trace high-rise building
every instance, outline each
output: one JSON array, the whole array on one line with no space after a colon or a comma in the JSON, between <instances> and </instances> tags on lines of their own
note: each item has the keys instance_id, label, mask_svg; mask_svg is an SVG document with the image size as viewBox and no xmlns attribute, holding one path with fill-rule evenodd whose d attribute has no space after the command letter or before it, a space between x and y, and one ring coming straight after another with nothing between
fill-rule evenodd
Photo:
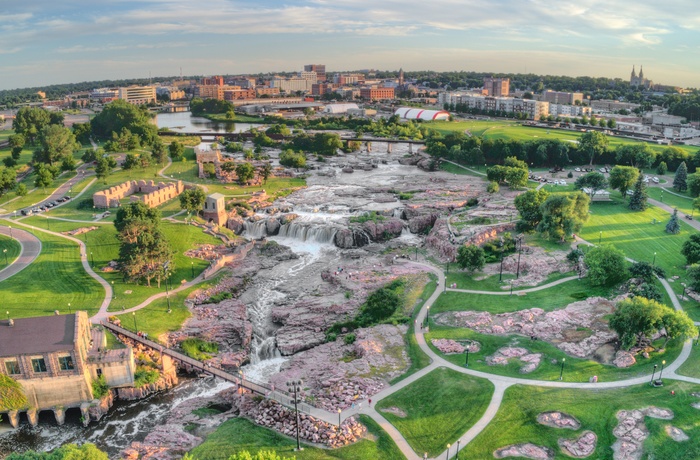
<instances>
[{"instance_id":1,"label":"high-rise building","mask_svg":"<svg viewBox=\"0 0 700 460\"><path fill-rule=\"evenodd\" d=\"M304 72L316 72L317 77L317 81L323 82L326 81L326 70L325 65L316 64L304 65Z\"/></svg>"},{"instance_id":2,"label":"high-rise building","mask_svg":"<svg viewBox=\"0 0 700 460\"><path fill-rule=\"evenodd\" d=\"M583 101L583 94L576 92L563 92L547 90L542 94L542 100L552 103L559 104L575 104L577 100L579 103Z\"/></svg>"},{"instance_id":3,"label":"high-rise building","mask_svg":"<svg viewBox=\"0 0 700 460\"><path fill-rule=\"evenodd\" d=\"M503 96L507 96L510 92L509 88L510 82L509 78L502 78L484 77L484 90L486 91L486 95L499 97Z\"/></svg>"},{"instance_id":4,"label":"high-rise building","mask_svg":"<svg viewBox=\"0 0 700 460\"><path fill-rule=\"evenodd\" d=\"M140 105L143 104L147 104L156 100L156 88L152 86L132 86L128 87L122 87L118 89L118 98L126 101L132 104Z\"/></svg>"}]
</instances>

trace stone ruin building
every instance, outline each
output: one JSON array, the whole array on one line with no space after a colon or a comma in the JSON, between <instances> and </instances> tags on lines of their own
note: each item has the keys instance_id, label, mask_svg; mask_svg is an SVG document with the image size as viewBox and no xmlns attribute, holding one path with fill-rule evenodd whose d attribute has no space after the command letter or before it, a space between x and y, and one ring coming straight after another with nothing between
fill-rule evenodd
<instances>
[{"instance_id":1,"label":"stone ruin building","mask_svg":"<svg viewBox=\"0 0 700 460\"><path fill-rule=\"evenodd\" d=\"M172 182L158 182L141 180L137 181L136 180L123 183L95 193L93 196L93 203L95 207L101 208L120 207L120 200L128 196L132 202L141 201L149 207L156 207L178 196L184 191L185 187L182 181Z\"/></svg>"}]
</instances>

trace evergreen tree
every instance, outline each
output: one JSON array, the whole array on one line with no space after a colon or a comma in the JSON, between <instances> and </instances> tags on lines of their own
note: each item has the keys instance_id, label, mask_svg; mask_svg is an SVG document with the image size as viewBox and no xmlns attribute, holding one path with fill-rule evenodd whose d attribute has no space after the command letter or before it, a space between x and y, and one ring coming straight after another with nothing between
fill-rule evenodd
<instances>
[{"instance_id":1,"label":"evergreen tree","mask_svg":"<svg viewBox=\"0 0 700 460\"><path fill-rule=\"evenodd\" d=\"M646 185L643 181L643 175L639 174L635 185L633 194L629 202L629 209L637 211L644 211L647 207L647 200L648 198L646 189Z\"/></svg>"},{"instance_id":2,"label":"evergreen tree","mask_svg":"<svg viewBox=\"0 0 700 460\"><path fill-rule=\"evenodd\" d=\"M670 220L666 226L665 231L668 233L674 234L678 234L680 231L680 224L678 220L677 211L678 213L677 208L675 208Z\"/></svg>"},{"instance_id":3,"label":"evergreen tree","mask_svg":"<svg viewBox=\"0 0 700 460\"><path fill-rule=\"evenodd\" d=\"M685 191L687 187L687 173L688 175L687 166L684 160L679 166L676 171L673 183L674 188L679 191Z\"/></svg>"}]
</instances>

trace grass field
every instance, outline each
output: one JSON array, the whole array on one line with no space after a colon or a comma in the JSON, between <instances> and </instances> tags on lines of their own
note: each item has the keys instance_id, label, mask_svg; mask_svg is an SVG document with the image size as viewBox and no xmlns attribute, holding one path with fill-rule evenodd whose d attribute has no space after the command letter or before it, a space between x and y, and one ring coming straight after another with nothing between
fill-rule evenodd
<instances>
[{"instance_id":1,"label":"grass field","mask_svg":"<svg viewBox=\"0 0 700 460\"><path fill-rule=\"evenodd\" d=\"M41 231L28 229L42 241L42 252L34 262L16 275L0 283L0 290L3 294L3 307L15 317L23 317L51 315L55 309L66 313L70 302L72 310L86 310L91 315L97 312L104 297L104 289L85 272L80 261L78 245L59 237L47 234Z\"/></svg>"},{"instance_id":2,"label":"grass field","mask_svg":"<svg viewBox=\"0 0 700 460\"><path fill-rule=\"evenodd\" d=\"M528 293L524 295L503 295L497 296L486 294L469 294L457 292L444 292L430 308L430 314L448 311L462 311L466 310L487 311L495 314L516 311L536 306L547 311L562 308L571 303L583 298L595 296L609 297L613 292L612 288L591 286L587 278L569 282L546 289Z\"/></svg>"},{"instance_id":3,"label":"grass field","mask_svg":"<svg viewBox=\"0 0 700 460\"><path fill-rule=\"evenodd\" d=\"M690 356L688 358L681 366L677 371L678 374L696 378L700 378L700 347L697 341L693 339L693 345Z\"/></svg>"},{"instance_id":4,"label":"grass field","mask_svg":"<svg viewBox=\"0 0 700 460\"><path fill-rule=\"evenodd\" d=\"M578 438L584 430L592 430L598 436L597 449L589 458L609 460L613 458L612 446L616 439L612 433L618 422L615 416L619 410L641 409L652 405L673 410L675 416L672 421L645 418L651 436L644 442L644 457L649 459L682 460L700 457L700 427L697 422L697 409L692 408L690 404L699 400L690 393L700 391L700 386L666 380L664 388L654 388L644 385L618 390L572 390L517 386L512 387L507 390L502 404L494 420L458 455L461 460L493 458L494 450L513 444L529 442L551 448L556 454L556 459L568 459L560 450L556 441L560 438ZM574 416L581 422L581 428L575 431L551 428L537 423L536 416L545 411L561 411ZM672 425L681 429L691 438L687 441L678 443L671 440L664 430L665 425ZM675 396L670 395L670 390L675 390Z\"/></svg>"},{"instance_id":5,"label":"grass field","mask_svg":"<svg viewBox=\"0 0 700 460\"><path fill-rule=\"evenodd\" d=\"M678 208L679 214L682 218L682 214L693 214L700 218L698 211L692 212L692 197L686 197L678 196L663 190L661 187L649 187L647 190L649 197L658 201L662 201L663 203L672 207Z\"/></svg>"},{"instance_id":6,"label":"grass field","mask_svg":"<svg viewBox=\"0 0 700 460\"><path fill-rule=\"evenodd\" d=\"M207 436L205 442L191 451L194 460L225 460L235 453L247 450L254 455L261 450L274 450L283 458L296 458L296 460L328 460L332 459L347 460L367 459L398 460L405 458L393 441L372 418L360 415L359 420L368 428L368 436L355 444L336 449L323 449L304 444L304 450L295 453L296 441L282 435L272 430L260 427L245 419L239 418L230 419L219 426L214 433Z\"/></svg>"},{"instance_id":7,"label":"grass field","mask_svg":"<svg viewBox=\"0 0 700 460\"><path fill-rule=\"evenodd\" d=\"M607 203L594 203L590 209L591 214L588 221L579 233L581 237L594 244L598 244L599 239L604 244L611 244L624 252L626 256L638 261L654 262L654 253L656 253L655 263L665 269L669 276L676 275L685 275L685 260L679 252L683 243L694 230L684 222L681 222L681 232L676 235L665 233L665 226L670 218L669 214L660 208L651 206L643 212L634 212L628 209L625 203L619 200ZM656 219L656 224L651 223Z\"/></svg>"},{"instance_id":8,"label":"grass field","mask_svg":"<svg viewBox=\"0 0 700 460\"><path fill-rule=\"evenodd\" d=\"M469 367L475 370L501 375L552 381L559 378L561 371L561 359L566 358L562 380L572 382L588 382L589 378L595 375L602 381L610 381L622 378L629 378L640 375L651 374L654 363L660 367L662 359L670 362L678 356L682 347L680 342L669 342L664 353L651 353L649 360L639 358L638 364L626 369L619 369L613 366L603 365L593 360L576 358L566 354L551 344L540 340L533 341L528 337L516 335L498 336L475 333L472 329L444 327L432 324L426 338L432 349L449 361L458 365L465 365L466 356L462 354L444 355L431 345L430 340L444 338L459 340L476 340L482 345L479 352L469 354ZM522 347L533 353L543 354L540 366L531 373L525 374L519 372L523 364L517 360L512 360L506 366L488 366L485 361L486 357L493 355L499 348L508 346ZM663 339L654 343L660 347L663 343Z\"/></svg>"},{"instance_id":9,"label":"grass field","mask_svg":"<svg viewBox=\"0 0 700 460\"><path fill-rule=\"evenodd\" d=\"M407 353L410 360L410 366L405 373L400 376L395 378L390 382L392 385L406 378L430 364L430 359L420 348L416 340L414 332L415 321L411 321L405 336L406 348ZM425 286L419 298L415 303L411 318L415 318L417 314L425 303L432 295L437 287L436 281L437 277L433 274L429 272L429 280Z\"/></svg>"},{"instance_id":10,"label":"grass field","mask_svg":"<svg viewBox=\"0 0 700 460\"><path fill-rule=\"evenodd\" d=\"M483 178L481 179L486 180L485 168L483 166L479 168L473 167L469 167L472 169L476 171L476 172L462 168L451 163L443 162L440 165L440 169L447 172L460 175L465 175L469 176Z\"/></svg>"},{"instance_id":11,"label":"grass field","mask_svg":"<svg viewBox=\"0 0 700 460\"><path fill-rule=\"evenodd\" d=\"M377 403L375 408L399 430L416 453L421 454L426 451L431 457L443 451L448 443L453 443L477 421L481 418L489 403L494 386L488 381L463 374L444 368L439 368ZM406 413L405 417L385 410L391 408L397 408Z\"/></svg>"},{"instance_id":12,"label":"grass field","mask_svg":"<svg viewBox=\"0 0 700 460\"><path fill-rule=\"evenodd\" d=\"M484 275L478 272L471 274L460 270L457 264L450 264L450 270L446 277L447 286L449 286L456 282L458 289L501 292L508 290L510 285L510 281L516 279L516 274L508 273L503 273L502 279L503 283L499 282L499 275L493 275L481 279ZM552 273L542 282L537 285L544 285L576 274L574 271L565 273ZM528 289L535 286L524 286L514 289ZM574 283L567 286L576 286ZM525 274L524 270L521 274Z\"/></svg>"},{"instance_id":13,"label":"grass field","mask_svg":"<svg viewBox=\"0 0 700 460\"><path fill-rule=\"evenodd\" d=\"M0 270L4 269L8 265L12 263L19 255L21 250L20 244L15 240L9 237L10 236L0 235Z\"/></svg>"},{"instance_id":14,"label":"grass field","mask_svg":"<svg viewBox=\"0 0 700 460\"><path fill-rule=\"evenodd\" d=\"M51 196L56 189L75 176L75 172L64 172L56 178L50 186L45 189L41 188L35 188L33 184L35 176L31 174L21 181L26 185L28 190L31 192L24 196L14 200L17 196L13 191L5 195L10 201L6 201L0 205L0 207L8 211L18 211L24 208L29 207L46 199Z\"/></svg>"}]
</instances>

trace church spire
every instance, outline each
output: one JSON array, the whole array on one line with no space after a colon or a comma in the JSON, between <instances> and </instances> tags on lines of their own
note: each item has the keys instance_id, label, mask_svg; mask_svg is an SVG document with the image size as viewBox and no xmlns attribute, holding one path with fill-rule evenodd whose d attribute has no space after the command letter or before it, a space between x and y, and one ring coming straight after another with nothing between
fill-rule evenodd
<instances>
[{"instance_id":1,"label":"church spire","mask_svg":"<svg viewBox=\"0 0 700 460\"><path fill-rule=\"evenodd\" d=\"M643 66L640 66L640 70L639 75L640 80L643 80L644 76L643 78Z\"/></svg>"},{"instance_id":2,"label":"church spire","mask_svg":"<svg viewBox=\"0 0 700 460\"><path fill-rule=\"evenodd\" d=\"M633 68L631 73L631 77L632 79L636 78L635 66L633 64Z\"/></svg>"}]
</instances>

